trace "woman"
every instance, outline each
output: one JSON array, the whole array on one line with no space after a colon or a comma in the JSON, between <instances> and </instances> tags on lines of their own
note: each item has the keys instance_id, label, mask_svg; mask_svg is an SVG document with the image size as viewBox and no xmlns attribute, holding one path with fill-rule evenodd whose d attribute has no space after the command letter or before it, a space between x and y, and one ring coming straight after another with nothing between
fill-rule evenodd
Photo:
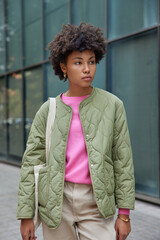
<instances>
[{"instance_id":1,"label":"woman","mask_svg":"<svg viewBox=\"0 0 160 240\"><path fill-rule=\"evenodd\" d=\"M47 165L44 169L39 181L41 191L39 194L39 214L42 220L43 232L45 240L77 240L76 231L80 240L114 240L122 240L126 239L131 230L129 215L129 210L134 208L135 191L134 186L134 177L132 155L126 117L124 107L122 101L112 94L106 91L91 86L96 70L96 65L103 57L105 53L106 45L102 30L89 24L82 23L78 26L74 26L69 24L63 26L62 30L49 45L50 54L49 58L55 73L60 79L69 80L69 87L68 91L57 96L56 101L56 116L52 133L50 150ZM34 165L42 164L46 162L45 157L45 139L46 121L48 113L49 101L42 105L36 116L31 129L26 150L23 157L18 202L18 219L21 219L21 230L22 238L26 240L31 239L35 239L33 219L34 215L34 175L33 171ZM114 225L115 205L119 209L118 216Z\"/></svg>"}]
</instances>

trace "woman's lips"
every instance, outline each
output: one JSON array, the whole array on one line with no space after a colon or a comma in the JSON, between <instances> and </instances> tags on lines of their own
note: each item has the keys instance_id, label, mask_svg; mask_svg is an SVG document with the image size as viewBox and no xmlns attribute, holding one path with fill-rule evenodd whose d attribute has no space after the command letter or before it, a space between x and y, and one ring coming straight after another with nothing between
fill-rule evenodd
<instances>
[{"instance_id":1,"label":"woman's lips","mask_svg":"<svg viewBox=\"0 0 160 240\"><path fill-rule=\"evenodd\" d=\"M87 81L91 80L91 76L88 76L81 78L86 81Z\"/></svg>"}]
</instances>

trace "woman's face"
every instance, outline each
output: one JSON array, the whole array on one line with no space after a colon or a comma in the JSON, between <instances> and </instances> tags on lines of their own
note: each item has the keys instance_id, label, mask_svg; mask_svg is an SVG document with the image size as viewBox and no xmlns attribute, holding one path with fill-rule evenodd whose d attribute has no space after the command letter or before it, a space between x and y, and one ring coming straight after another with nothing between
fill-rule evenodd
<instances>
[{"instance_id":1,"label":"woman's face","mask_svg":"<svg viewBox=\"0 0 160 240\"><path fill-rule=\"evenodd\" d=\"M75 88L90 88L92 82L96 71L96 65L95 54L93 51L89 50L84 50L83 52L75 51L72 52L67 58L66 64L61 63L60 65L63 72L68 74L67 75L69 80L70 88L72 87L72 89Z\"/></svg>"}]
</instances>

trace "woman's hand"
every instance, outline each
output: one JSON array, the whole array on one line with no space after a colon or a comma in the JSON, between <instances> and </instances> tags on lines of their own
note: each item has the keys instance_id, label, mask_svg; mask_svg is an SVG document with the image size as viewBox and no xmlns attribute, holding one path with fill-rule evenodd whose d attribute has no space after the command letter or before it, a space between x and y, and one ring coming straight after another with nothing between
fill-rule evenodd
<instances>
[{"instance_id":1,"label":"woman's hand","mask_svg":"<svg viewBox=\"0 0 160 240\"><path fill-rule=\"evenodd\" d=\"M34 233L34 224L32 219L22 219L21 222L21 227L20 227L22 238L24 240L33 240L37 239L37 238Z\"/></svg>"},{"instance_id":2,"label":"woman's hand","mask_svg":"<svg viewBox=\"0 0 160 240\"><path fill-rule=\"evenodd\" d=\"M117 217L117 219L115 225L116 236L116 240L125 240L131 231L131 226L130 221L126 222ZM121 217L127 219L125 218L129 218L129 216L127 215L122 215L120 214Z\"/></svg>"}]
</instances>

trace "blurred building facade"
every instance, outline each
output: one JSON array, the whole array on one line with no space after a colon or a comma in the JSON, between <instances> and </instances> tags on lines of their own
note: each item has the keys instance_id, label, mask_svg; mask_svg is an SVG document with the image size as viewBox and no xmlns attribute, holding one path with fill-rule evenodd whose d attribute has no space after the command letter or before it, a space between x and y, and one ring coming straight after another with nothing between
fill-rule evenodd
<instances>
[{"instance_id":1,"label":"blurred building facade","mask_svg":"<svg viewBox=\"0 0 160 240\"><path fill-rule=\"evenodd\" d=\"M127 114L133 152L135 171L137 197L160 204L160 156L159 145L160 131L159 106L160 102L159 91L160 69L160 1L156 0L79 0L0 0L0 161L15 164L20 164L23 153L25 149L27 137L35 114L39 107L50 96L55 96L62 92L66 91L69 83L61 81L55 76L51 66L48 61L48 53L46 50L47 45L60 30L63 24L71 23L77 25L81 22L87 22L100 27L104 29L104 34L107 39L107 52L106 56L98 66L93 85L107 90L113 93L123 100Z\"/></svg>"}]
</instances>

